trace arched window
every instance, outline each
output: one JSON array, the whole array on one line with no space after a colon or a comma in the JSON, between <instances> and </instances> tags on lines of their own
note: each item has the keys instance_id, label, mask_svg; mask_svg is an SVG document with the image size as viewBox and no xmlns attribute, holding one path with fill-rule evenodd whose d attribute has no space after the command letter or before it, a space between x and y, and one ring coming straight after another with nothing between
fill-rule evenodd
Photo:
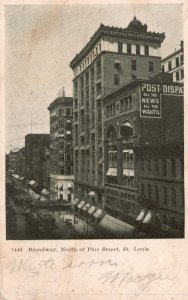
<instances>
[{"instance_id":1,"label":"arched window","mask_svg":"<svg viewBox=\"0 0 188 300\"><path fill-rule=\"evenodd\" d=\"M123 138L124 139L128 138L132 136L133 136L133 128L131 124L129 123L131 122L125 121L127 122L123 122L125 123L121 125L121 135Z\"/></svg>"}]
</instances>

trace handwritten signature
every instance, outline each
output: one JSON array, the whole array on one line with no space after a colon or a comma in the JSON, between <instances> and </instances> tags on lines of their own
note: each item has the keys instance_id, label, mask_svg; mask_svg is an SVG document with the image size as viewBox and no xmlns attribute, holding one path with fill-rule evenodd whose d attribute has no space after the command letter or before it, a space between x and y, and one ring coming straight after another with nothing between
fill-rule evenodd
<instances>
[{"instance_id":1,"label":"handwritten signature","mask_svg":"<svg viewBox=\"0 0 188 300\"><path fill-rule=\"evenodd\" d=\"M57 265L52 257L48 258L49 259L39 261L34 263L31 258L26 259L14 260L8 263L6 267L9 271L10 274L22 272L26 272L28 277L33 277L38 275L42 272L47 270L50 271L54 271L58 269L62 270L71 269L72 271L77 270L84 267L88 269L95 267L95 272L97 272L96 267L100 268L99 275L97 279L101 285L109 285L118 288L127 286L131 284L135 286L135 295L138 296L144 292L153 282L168 281L174 281L178 276L171 276L167 271L155 272L137 273L133 270L129 272L129 266L122 268L122 264L118 264L117 262L110 259L106 260L101 260L81 261L75 264L72 261L63 266ZM110 268L110 270L106 272L106 267Z\"/></svg>"}]
</instances>

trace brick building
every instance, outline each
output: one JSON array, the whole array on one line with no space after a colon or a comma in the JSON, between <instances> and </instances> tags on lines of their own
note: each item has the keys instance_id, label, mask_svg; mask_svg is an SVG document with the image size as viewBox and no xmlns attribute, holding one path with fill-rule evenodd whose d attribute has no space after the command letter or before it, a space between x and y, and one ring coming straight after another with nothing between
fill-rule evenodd
<instances>
[{"instance_id":1,"label":"brick building","mask_svg":"<svg viewBox=\"0 0 188 300\"><path fill-rule=\"evenodd\" d=\"M48 108L50 115L50 190L51 200L71 200L71 191L73 188L74 173L73 166L73 137L72 126L73 104L73 97L65 97L64 93L53 101Z\"/></svg>"},{"instance_id":2,"label":"brick building","mask_svg":"<svg viewBox=\"0 0 188 300\"><path fill-rule=\"evenodd\" d=\"M134 17L134 18L129 24L127 28L121 28L106 26L102 24L94 34L79 54L75 56L70 65L74 73L73 87L74 93L73 115L74 137L74 149L75 191L77 199L85 199L98 207L104 207L104 180L106 175L104 172L104 146L103 139L104 133L101 97L116 89L134 78L140 78L148 80L161 71L161 59L160 50L161 44L165 37L164 33L158 33L147 31L147 24L144 25Z\"/></svg>"},{"instance_id":3,"label":"brick building","mask_svg":"<svg viewBox=\"0 0 188 300\"><path fill-rule=\"evenodd\" d=\"M105 209L109 214L133 224L137 222L141 229L146 231L153 236L183 236L184 220L184 179L183 174L184 170L183 139L183 84L173 84L173 81L163 76L159 81L154 79L149 81L139 80L133 80L110 94L103 97L104 133L105 144L104 151L105 191Z\"/></svg>"},{"instance_id":4,"label":"brick building","mask_svg":"<svg viewBox=\"0 0 188 300\"><path fill-rule=\"evenodd\" d=\"M50 146L50 135L48 134L29 134L25 136L25 157L26 175L26 179L28 180L32 180L36 181L39 185L41 187L43 187L43 160L45 159L45 155L46 147L49 148Z\"/></svg>"}]
</instances>

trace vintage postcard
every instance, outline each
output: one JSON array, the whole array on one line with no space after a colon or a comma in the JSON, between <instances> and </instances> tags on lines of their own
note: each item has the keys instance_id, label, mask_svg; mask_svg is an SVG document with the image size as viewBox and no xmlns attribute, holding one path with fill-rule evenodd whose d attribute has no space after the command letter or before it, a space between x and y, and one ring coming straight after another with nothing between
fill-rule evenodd
<instances>
[{"instance_id":1,"label":"vintage postcard","mask_svg":"<svg viewBox=\"0 0 188 300\"><path fill-rule=\"evenodd\" d=\"M179 1L90 1L4 1L1 6L2 53L1 58L2 97L1 108L2 113L1 128L1 237L0 241L1 261L0 299L13 300L119 299L159 300L188 300L188 288L186 220L186 149L187 139L186 112L187 78L186 74L187 24L188 3Z\"/></svg>"}]
</instances>

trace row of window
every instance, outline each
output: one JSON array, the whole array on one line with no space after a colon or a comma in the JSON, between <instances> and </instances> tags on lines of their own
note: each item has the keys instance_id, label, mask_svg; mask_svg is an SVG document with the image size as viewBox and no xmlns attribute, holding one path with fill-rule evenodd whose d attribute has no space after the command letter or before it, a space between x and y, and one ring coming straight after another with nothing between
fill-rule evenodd
<instances>
[{"instance_id":1,"label":"row of window","mask_svg":"<svg viewBox=\"0 0 188 300\"><path fill-rule=\"evenodd\" d=\"M141 45L139 44L134 45L134 46L130 43L127 43L127 54L135 54L140 55L141 53ZM118 53L123 53L123 42L118 42ZM146 45L144 47L144 54L148 56L149 54L149 47L150 46ZM135 52L133 51L133 47L136 47L136 51Z\"/></svg>"},{"instance_id":2,"label":"row of window","mask_svg":"<svg viewBox=\"0 0 188 300\"><path fill-rule=\"evenodd\" d=\"M67 143L62 141L60 141L58 145L59 146L59 150L64 150L68 151L72 150L72 144L71 143Z\"/></svg>"},{"instance_id":3,"label":"row of window","mask_svg":"<svg viewBox=\"0 0 188 300\"><path fill-rule=\"evenodd\" d=\"M72 155L63 153L62 153L60 154L59 155L59 161L61 162L65 162L72 161L73 160Z\"/></svg>"},{"instance_id":4,"label":"row of window","mask_svg":"<svg viewBox=\"0 0 188 300\"><path fill-rule=\"evenodd\" d=\"M70 166L65 166L67 167L63 166L59 168L59 174L62 175L69 175L73 174L73 168Z\"/></svg>"},{"instance_id":5,"label":"row of window","mask_svg":"<svg viewBox=\"0 0 188 300\"><path fill-rule=\"evenodd\" d=\"M122 212L131 213L135 213L135 204L124 200L120 200L113 197L107 196L106 203L107 206L111 206L113 209L118 210L116 209L121 209Z\"/></svg>"},{"instance_id":6,"label":"row of window","mask_svg":"<svg viewBox=\"0 0 188 300\"><path fill-rule=\"evenodd\" d=\"M60 107L59 110L59 116L72 116L73 112L72 108L64 108Z\"/></svg>"},{"instance_id":7,"label":"row of window","mask_svg":"<svg viewBox=\"0 0 188 300\"><path fill-rule=\"evenodd\" d=\"M179 66L184 64L184 59L183 54L179 56L176 56L178 57L172 59L169 61L168 62L168 63L162 66L162 71L165 72L171 71L174 68L179 67ZM165 67L166 65L166 69Z\"/></svg>"},{"instance_id":8,"label":"row of window","mask_svg":"<svg viewBox=\"0 0 188 300\"><path fill-rule=\"evenodd\" d=\"M175 208L178 206L180 206L182 209L184 205L184 191L182 188L180 191L180 195L179 197L180 199L177 198L177 194L175 186L168 189L167 188L166 186L161 187L161 191L160 188L158 185L145 184L143 182L141 185L141 196L142 200L146 199L150 201L154 200L158 202L161 200L164 205L168 205L169 199L171 203L171 207Z\"/></svg>"},{"instance_id":9,"label":"row of window","mask_svg":"<svg viewBox=\"0 0 188 300\"><path fill-rule=\"evenodd\" d=\"M176 71L173 76L174 76L173 80L176 81L178 81L184 79L184 71L182 68L180 71Z\"/></svg>"},{"instance_id":10,"label":"row of window","mask_svg":"<svg viewBox=\"0 0 188 300\"><path fill-rule=\"evenodd\" d=\"M169 174L170 172L170 176L175 177L180 176L182 179L184 176L184 165L183 160L178 160L179 164L178 164L176 159L172 159L167 161L166 159L161 159L163 160L152 160L142 161L141 164L141 174L144 175L150 175L159 176L157 175L166 176L164 177L169 176Z\"/></svg>"},{"instance_id":11,"label":"row of window","mask_svg":"<svg viewBox=\"0 0 188 300\"><path fill-rule=\"evenodd\" d=\"M134 160L134 156L133 152L127 151L129 152L123 152L123 162L133 162ZM117 150L113 151L110 151L109 149L108 156L109 162L117 162Z\"/></svg>"}]
</instances>

